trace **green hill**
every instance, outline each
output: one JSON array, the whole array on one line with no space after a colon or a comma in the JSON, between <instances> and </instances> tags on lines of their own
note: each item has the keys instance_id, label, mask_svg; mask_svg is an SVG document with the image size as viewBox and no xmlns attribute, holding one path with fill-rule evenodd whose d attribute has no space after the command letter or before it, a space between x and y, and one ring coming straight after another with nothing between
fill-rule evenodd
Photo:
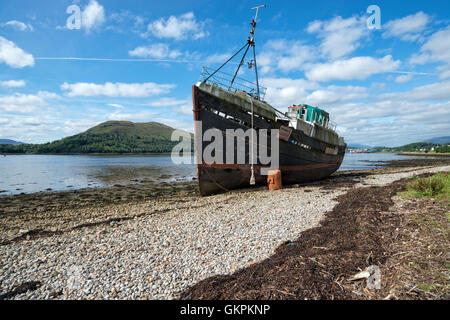
<instances>
[{"instance_id":1,"label":"green hill","mask_svg":"<svg viewBox=\"0 0 450 320\"><path fill-rule=\"evenodd\" d=\"M170 127L156 122L144 123L137 123L122 121L109 121L92 128L82 133L56 141L44 144L26 144L14 146L12 145L0 145L0 153L66 154L93 153L111 154L112 153L162 153L171 152L173 147L179 143L171 141L171 135L175 129Z\"/></svg>"},{"instance_id":2,"label":"green hill","mask_svg":"<svg viewBox=\"0 0 450 320\"><path fill-rule=\"evenodd\" d=\"M433 150L438 153L448 153L449 151L449 147L445 146L440 146L442 145L435 143L419 142L417 143L413 143L399 147L389 148L381 147L383 148L377 148L378 153L379 152L429 152Z\"/></svg>"},{"instance_id":3,"label":"green hill","mask_svg":"<svg viewBox=\"0 0 450 320\"><path fill-rule=\"evenodd\" d=\"M412 143L404 146L393 148L395 152L409 152L426 151L430 151L432 148L440 146L440 144L430 143L423 142L419 142L417 143Z\"/></svg>"}]
</instances>

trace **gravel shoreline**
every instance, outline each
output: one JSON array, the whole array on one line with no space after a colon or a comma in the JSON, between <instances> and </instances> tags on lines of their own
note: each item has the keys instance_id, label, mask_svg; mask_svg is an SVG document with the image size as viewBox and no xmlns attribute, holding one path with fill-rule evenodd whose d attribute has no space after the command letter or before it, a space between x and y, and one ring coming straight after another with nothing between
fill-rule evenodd
<instances>
[{"instance_id":1,"label":"gravel shoreline","mask_svg":"<svg viewBox=\"0 0 450 320\"><path fill-rule=\"evenodd\" d=\"M336 205L335 197L345 193L350 186L327 188L317 184L294 187L272 192L264 190L246 190L206 198L194 197L174 197L129 204L113 204L102 207L88 207L53 212L58 222L51 226L47 223L40 224L44 230L49 230L50 234L33 238L32 236L0 246L0 296L27 282L37 281L40 285L37 289L18 294L11 298L18 299L173 299L178 297L178 293L197 282L214 275L225 275L270 257L279 245L299 237L301 232L317 226L326 213ZM448 171L450 166L423 169L406 169L401 172L363 176L357 186L384 185L403 178L427 172ZM65 218L72 215L89 217L91 225L83 227L76 226L82 219L75 221ZM13 226L6 238L11 239L22 231ZM105 222L105 216L118 218Z\"/></svg>"}]
</instances>

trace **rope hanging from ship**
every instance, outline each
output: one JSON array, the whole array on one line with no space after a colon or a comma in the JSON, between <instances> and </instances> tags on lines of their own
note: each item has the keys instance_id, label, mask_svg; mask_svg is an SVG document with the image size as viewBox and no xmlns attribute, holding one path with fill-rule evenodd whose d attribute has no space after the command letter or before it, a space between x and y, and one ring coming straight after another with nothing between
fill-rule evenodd
<instances>
[{"instance_id":1,"label":"rope hanging from ship","mask_svg":"<svg viewBox=\"0 0 450 320\"><path fill-rule=\"evenodd\" d=\"M251 170L250 185L256 185L254 170L254 109L253 98L260 100L260 91L258 73L256 54L255 41L254 37L257 23L258 14L260 8L266 7L266 5L263 5L252 8L252 9L256 10L255 18L251 21L252 29L250 32L250 36L248 39L246 44L242 47L230 58L216 70L212 73L202 82L205 83L210 79L234 58L241 52L245 49L245 51L230 83L228 90L231 90L234 83L242 65L244 65L245 58L251 46L252 47L253 55L253 60L247 64L251 70L254 66L256 81L256 96L250 95L251 113L252 113L251 118ZM215 180L217 179L212 179L208 172L207 172L213 182L219 187L224 190L229 191ZM277 112L282 113L274 108Z\"/></svg>"},{"instance_id":2,"label":"rope hanging from ship","mask_svg":"<svg viewBox=\"0 0 450 320\"><path fill-rule=\"evenodd\" d=\"M251 109L252 114L251 121L251 150L250 148L251 155L251 172L250 185L254 186L256 184L254 172L254 147L254 108L253 101L250 97Z\"/></svg>"}]
</instances>

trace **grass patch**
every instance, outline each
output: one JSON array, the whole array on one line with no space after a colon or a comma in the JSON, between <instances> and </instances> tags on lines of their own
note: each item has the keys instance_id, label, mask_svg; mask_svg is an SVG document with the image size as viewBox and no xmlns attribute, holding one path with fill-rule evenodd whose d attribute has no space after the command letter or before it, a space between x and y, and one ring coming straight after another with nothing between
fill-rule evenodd
<instances>
[{"instance_id":1,"label":"grass patch","mask_svg":"<svg viewBox=\"0 0 450 320\"><path fill-rule=\"evenodd\" d=\"M431 292L435 290L436 289L436 285L434 284L430 284L424 283L417 286L422 290L423 290L427 292Z\"/></svg>"},{"instance_id":2,"label":"grass patch","mask_svg":"<svg viewBox=\"0 0 450 320\"><path fill-rule=\"evenodd\" d=\"M450 176L449 171L445 173L439 173L427 178L415 178L408 184L407 191L400 194L407 197L424 198L432 198L441 199L445 200L450 199Z\"/></svg>"}]
</instances>

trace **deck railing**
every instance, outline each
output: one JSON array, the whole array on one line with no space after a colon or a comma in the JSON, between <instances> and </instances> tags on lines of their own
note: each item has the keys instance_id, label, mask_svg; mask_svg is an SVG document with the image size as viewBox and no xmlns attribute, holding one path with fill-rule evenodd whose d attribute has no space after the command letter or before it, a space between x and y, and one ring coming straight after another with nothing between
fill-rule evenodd
<instances>
[{"instance_id":1,"label":"deck railing","mask_svg":"<svg viewBox=\"0 0 450 320\"><path fill-rule=\"evenodd\" d=\"M236 92L245 92L249 94L254 97L257 97L257 88L256 84L247 80L236 77L233 83L231 83L234 76L220 71L213 74L214 70L207 67L203 67L202 70L200 81L229 91ZM260 100L264 100L266 93L267 89L259 85L259 90Z\"/></svg>"},{"instance_id":2,"label":"deck railing","mask_svg":"<svg viewBox=\"0 0 450 320\"><path fill-rule=\"evenodd\" d=\"M335 122L331 121L329 121L327 125L327 128L332 130L335 131L336 131L337 125Z\"/></svg>"},{"instance_id":3,"label":"deck railing","mask_svg":"<svg viewBox=\"0 0 450 320\"><path fill-rule=\"evenodd\" d=\"M200 81L214 86L219 87L225 90L235 92L245 92L249 94L254 97L258 96L257 95L256 84L247 80L237 77L236 77L234 82L231 85L232 78L233 80L233 75L219 71L215 73L213 69L206 67L202 67L202 71ZM330 121L323 126L325 127L334 131L335 131L337 126L335 122ZM260 100L264 100L266 94L267 88L260 86Z\"/></svg>"}]
</instances>

